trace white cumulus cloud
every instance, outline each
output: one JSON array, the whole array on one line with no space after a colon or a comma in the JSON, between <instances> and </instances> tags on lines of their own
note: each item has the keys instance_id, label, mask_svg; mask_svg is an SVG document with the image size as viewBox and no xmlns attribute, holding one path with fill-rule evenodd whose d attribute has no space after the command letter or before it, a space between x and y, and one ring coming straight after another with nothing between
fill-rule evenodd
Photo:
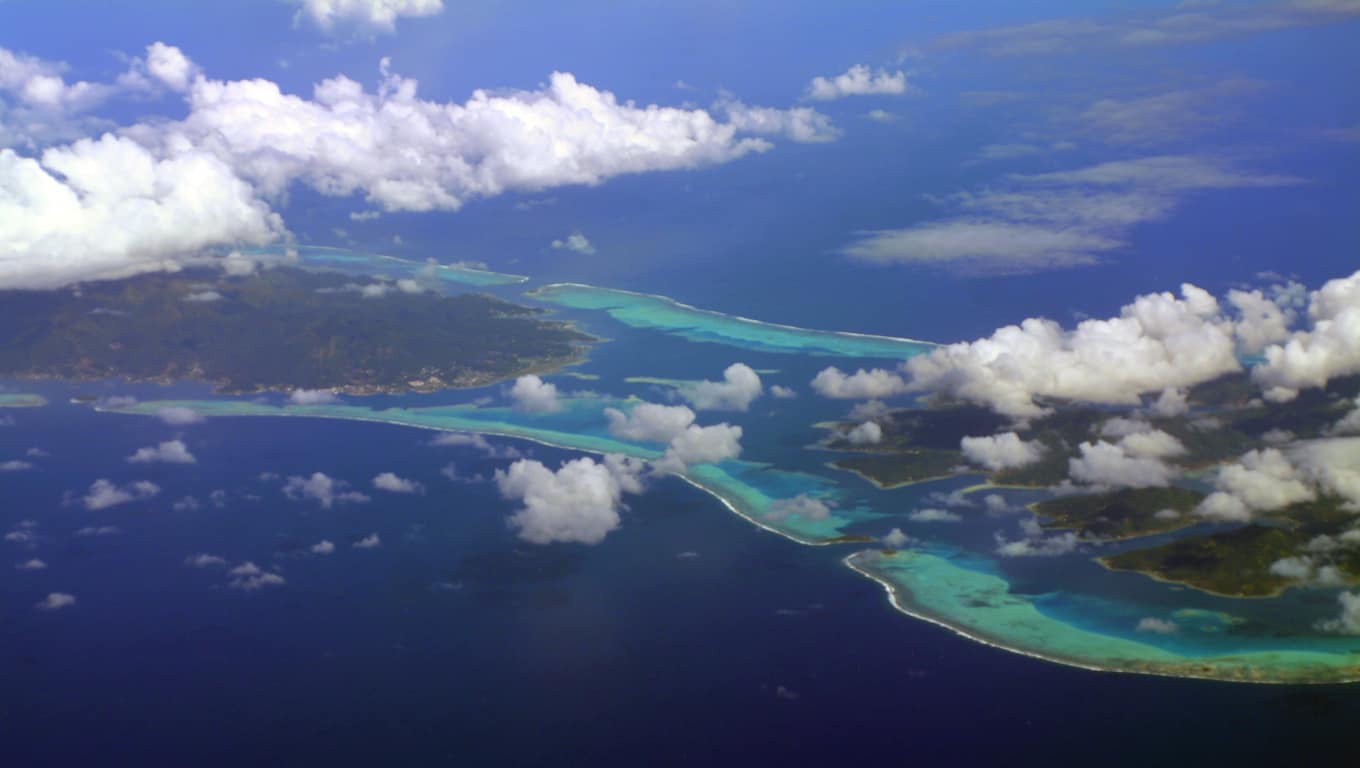
<instances>
[{"instance_id":1,"label":"white cumulus cloud","mask_svg":"<svg viewBox=\"0 0 1360 768\"><path fill-rule=\"evenodd\" d=\"M652 442L667 443L684 433L695 422L696 414L691 408L682 405L670 406L643 402L634 406L626 413L614 408L607 408L604 412L609 422L609 430L612 435L625 439Z\"/></svg>"},{"instance_id":2,"label":"white cumulus cloud","mask_svg":"<svg viewBox=\"0 0 1360 768\"><path fill-rule=\"evenodd\" d=\"M541 413L554 412L561 409L561 405L558 400L558 389L553 383L543 381L539 376L530 374L517 378L509 393L515 409L530 413Z\"/></svg>"},{"instance_id":3,"label":"white cumulus cloud","mask_svg":"<svg viewBox=\"0 0 1360 768\"><path fill-rule=\"evenodd\" d=\"M191 464L196 463L196 459L183 441L177 439L159 443L158 445L139 449L126 459L130 463L168 463Z\"/></svg>"},{"instance_id":4,"label":"white cumulus cloud","mask_svg":"<svg viewBox=\"0 0 1360 768\"><path fill-rule=\"evenodd\" d=\"M811 81L807 88L807 97L818 100L828 100L857 95L898 95L906 93L908 85L905 73L901 71L889 72L880 68L876 73L863 65L854 65L842 74L830 77L818 76Z\"/></svg>"},{"instance_id":5,"label":"white cumulus cloud","mask_svg":"<svg viewBox=\"0 0 1360 768\"><path fill-rule=\"evenodd\" d=\"M1062 398L1109 404L1140 405L1139 394L1186 386L1239 370L1231 321L1222 317L1217 299L1196 286L1184 284L1179 298L1169 293L1144 294L1123 308L1118 318L1085 320L1069 331L1049 319L1033 318L997 330L988 338L946 345L904 362L910 388L987 406L1000 413L1021 419L1046 413L1038 398Z\"/></svg>"},{"instance_id":6,"label":"white cumulus cloud","mask_svg":"<svg viewBox=\"0 0 1360 768\"><path fill-rule=\"evenodd\" d=\"M370 35L378 33L393 33L398 19L404 17L426 17L435 15L443 11L443 0L289 0L299 6L294 23L305 21L327 33L334 33L351 30Z\"/></svg>"},{"instance_id":7,"label":"white cumulus cloud","mask_svg":"<svg viewBox=\"0 0 1360 768\"><path fill-rule=\"evenodd\" d=\"M899 374L882 369L858 370L852 374L846 374L836 367L828 367L819 372L811 383L813 390L825 397L843 399L870 399L887 397L907 392L907 383Z\"/></svg>"},{"instance_id":8,"label":"white cumulus cloud","mask_svg":"<svg viewBox=\"0 0 1360 768\"><path fill-rule=\"evenodd\" d=\"M1014 432L1007 432L998 435L962 438L960 446L965 458L969 461L993 471L1001 470L1029 465L1041 459L1044 454L1044 446L1037 441L1024 441Z\"/></svg>"},{"instance_id":9,"label":"white cumulus cloud","mask_svg":"<svg viewBox=\"0 0 1360 768\"><path fill-rule=\"evenodd\" d=\"M866 421L852 428L846 435L846 439L853 445L869 445L881 443L883 433L880 425L872 421Z\"/></svg>"},{"instance_id":10,"label":"white cumulus cloud","mask_svg":"<svg viewBox=\"0 0 1360 768\"><path fill-rule=\"evenodd\" d=\"M504 497L522 502L522 507L511 516L510 523L522 539L537 544L564 542L596 544L619 525L623 493L641 493L640 467L620 456L610 455L598 462L588 457L565 461L555 472L536 460L523 459L496 473L497 486Z\"/></svg>"},{"instance_id":11,"label":"white cumulus cloud","mask_svg":"<svg viewBox=\"0 0 1360 768\"><path fill-rule=\"evenodd\" d=\"M107 479L100 478L93 482L82 501L86 509L97 510L152 497L160 493L160 487L149 481L137 481L124 486L119 486Z\"/></svg>"},{"instance_id":12,"label":"white cumulus cloud","mask_svg":"<svg viewBox=\"0 0 1360 768\"><path fill-rule=\"evenodd\" d=\"M591 255L596 253L596 248L582 232L574 232L563 239L556 239L551 242L551 248L559 250L566 250L587 255Z\"/></svg>"},{"instance_id":13,"label":"white cumulus cloud","mask_svg":"<svg viewBox=\"0 0 1360 768\"><path fill-rule=\"evenodd\" d=\"M689 384L679 389L679 394L698 410L726 410L745 411L755 399L763 393L763 387L759 375L750 367L743 363L733 363L724 370L723 380L718 382L705 380Z\"/></svg>"},{"instance_id":14,"label":"white cumulus cloud","mask_svg":"<svg viewBox=\"0 0 1360 768\"><path fill-rule=\"evenodd\" d=\"M423 485L413 480L401 477L392 472L382 472L373 478L372 484L376 489L394 493L412 494L425 492Z\"/></svg>"},{"instance_id":15,"label":"white cumulus cloud","mask_svg":"<svg viewBox=\"0 0 1360 768\"><path fill-rule=\"evenodd\" d=\"M1330 280L1310 296L1308 315L1312 327L1293 333L1285 342L1268 346L1264 351L1265 362L1255 367L1252 372L1253 377L1263 388L1268 399L1283 401L1293 399L1301 389L1324 386L1334 378L1360 373L1360 270L1347 277Z\"/></svg>"},{"instance_id":16,"label":"white cumulus cloud","mask_svg":"<svg viewBox=\"0 0 1360 768\"><path fill-rule=\"evenodd\" d=\"M286 479L282 489L286 497L293 500L311 500L328 509L337 504L352 503L362 503L370 501L370 497L360 492L348 490L348 486L344 481L333 478L321 472L315 472L309 477L291 476Z\"/></svg>"}]
</instances>

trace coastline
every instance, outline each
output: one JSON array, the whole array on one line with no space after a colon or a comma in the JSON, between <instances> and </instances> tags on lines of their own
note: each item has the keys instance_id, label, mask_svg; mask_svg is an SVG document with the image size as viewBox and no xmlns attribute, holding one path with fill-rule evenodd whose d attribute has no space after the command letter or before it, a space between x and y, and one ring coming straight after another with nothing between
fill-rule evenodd
<instances>
[{"instance_id":1,"label":"coastline","mask_svg":"<svg viewBox=\"0 0 1360 768\"><path fill-rule=\"evenodd\" d=\"M226 389L226 382L193 375L142 377L114 374L79 376L74 377L53 373L41 373L27 372L2 374L5 379L15 381L85 383L116 380L131 384L147 384L161 386L169 386L180 383L204 384L210 386L214 395L239 396L271 394L286 394L299 389L316 389L354 397L385 395L430 394L448 390L454 391L480 388L512 380L525 375L556 375L566 369L589 361L588 350L597 340L583 343L581 353L559 361L551 359L538 361L503 375L482 374L450 382L434 377L422 380L408 381L402 386L358 384L347 384L332 386L300 387L292 385L263 385L250 389ZM0 399L0 407L26 407L22 405L7 405Z\"/></svg>"},{"instance_id":2,"label":"coastline","mask_svg":"<svg viewBox=\"0 0 1360 768\"><path fill-rule=\"evenodd\" d=\"M861 549L841 561L855 572L878 583L888 592L890 604L906 615L943 627L964 638L1006 651L1046 661L1093 671L1114 672L1206 679L1231 682L1286 683L1332 683L1360 681L1360 664L1342 674L1328 674L1323 667L1300 667L1298 673L1282 675L1266 666L1252 666L1248 661L1234 662L1231 657L1223 657L1213 663L1198 663L1191 659L1173 664L1152 659L1140 661L1135 658L1122 665L1100 663L1029 648L959 624L915 604L906 588L862 565L860 559L875 553L879 549ZM464 427L413 423L374 416L299 412L275 406L264 406L273 409L269 412L205 414L209 416L282 416L297 418L323 418L381 423L440 432L475 433L517 439L547 446L597 455L612 452L608 448L554 441L539 435L530 435L491 424ZM722 489L691 473L670 473L713 498L725 508L758 528L806 546L858 543L842 540L819 540L777 528L746 508L739 498L727 496ZM126 408L95 408L100 411L141 415L153 415L152 402ZM1053 618L1055 624L1079 633L1085 633L1116 643L1133 641L1072 627ZM656 458L658 452L629 445L626 453L644 458ZM1150 655L1170 653L1147 645ZM221 405L228 406L235 401L221 401Z\"/></svg>"},{"instance_id":3,"label":"coastline","mask_svg":"<svg viewBox=\"0 0 1360 768\"><path fill-rule=\"evenodd\" d=\"M850 554L842 561L848 568L877 583L884 589L892 607L908 616L934 625L966 639L990 647L1043 661L1095 672L1145 675L1222 682L1274 685L1322 685L1360 682L1360 664L1343 674L1322 679L1303 675L1277 678L1264 676L1261 666L1252 666L1244 660L1235 674L1227 670L1216 672L1216 664L1230 665L1232 657L1206 657L1198 662L1188 657L1182 664L1169 666L1148 662L1128 666L1102 665L1005 643L991 636L962 626L912 606L904 601L902 593L907 589L863 566L856 560L874 549Z\"/></svg>"},{"instance_id":4,"label":"coastline","mask_svg":"<svg viewBox=\"0 0 1360 768\"><path fill-rule=\"evenodd\" d=\"M663 295L613 288L607 288L574 282L559 282L539 286L523 293L527 297L549 303L560 303L547 296L551 291L565 289L578 289L609 294L621 294L657 302L686 312L739 323L757 328L771 328L794 333L918 346L928 348L938 348L941 344L918 339L847 331L812 329L786 324L758 320L739 315L725 313L714 310L700 308ZM612 316L617 307L598 307Z\"/></svg>"}]
</instances>

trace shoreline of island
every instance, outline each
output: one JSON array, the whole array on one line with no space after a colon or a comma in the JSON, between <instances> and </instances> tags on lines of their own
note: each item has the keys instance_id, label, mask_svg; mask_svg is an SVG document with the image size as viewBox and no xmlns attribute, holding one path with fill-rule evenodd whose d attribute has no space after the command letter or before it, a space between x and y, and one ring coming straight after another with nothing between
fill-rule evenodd
<instances>
[{"instance_id":1,"label":"shoreline of island","mask_svg":"<svg viewBox=\"0 0 1360 768\"><path fill-rule=\"evenodd\" d=\"M1146 666L1126 667L1099 664L1005 643L998 639L959 625L945 618L904 602L902 593L909 589L860 565L856 559L875 550L865 550L848 555L841 563L860 575L879 584L888 595L889 603L898 611L912 618L937 626L958 636L988 647L1050 663L1101 673L1135 674L1230 683L1247 683L1263 685L1312 685L1345 684L1360 682L1360 665L1350 674L1321 679L1299 678L1280 679L1214 672L1214 668L1206 663L1224 657L1205 657L1204 661L1185 660L1185 668L1166 668L1149 661ZM1241 669L1260 672L1264 667L1244 664Z\"/></svg>"}]
</instances>

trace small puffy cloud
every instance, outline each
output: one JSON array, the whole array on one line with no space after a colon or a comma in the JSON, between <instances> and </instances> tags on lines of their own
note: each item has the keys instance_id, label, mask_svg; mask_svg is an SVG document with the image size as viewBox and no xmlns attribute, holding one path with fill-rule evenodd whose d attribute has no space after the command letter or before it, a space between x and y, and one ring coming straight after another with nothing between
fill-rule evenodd
<instances>
[{"instance_id":1,"label":"small puffy cloud","mask_svg":"<svg viewBox=\"0 0 1360 768\"><path fill-rule=\"evenodd\" d=\"M87 510L97 510L152 497L160 493L160 486L148 481L137 481L124 486L119 486L107 479L100 478L93 483L81 501Z\"/></svg>"},{"instance_id":2,"label":"small puffy cloud","mask_svg":"<svg viewBox=\"0 0 1360 768\"><path fill-rule=\"evenodd\" d=\"M1114 487L1166 487L1178 472L1155 456L1139 455L1128 449L1127 443L1130 439L1143 438L1146 434L1137 434L1126 437L1118 445L1102 441L1081 443L1079 447L1080 455L1069 459L1069 475L1074 481L1092 485ZM1166 445L1159 445L1157 439L1147 441L1146 449L1151 450L1166 449Z\"/></svg>"},{"instance_id":3,"label":"small puffy cloud","mask_svg":"<svg viewBox=\"0 0 1360 768\"><path fill-rule=\"evenodd\" d=\"M1339 436L1352 435L1360 435L1360 402L1357 402L1356 407L1339 420L1328 429L1328 434Z\"/></svg>"},{"instance_id":4,"label":"small puffy cloud","mask_svg":"<svg viewBox=\"0 0 1360 768\"><path fill-rule=\"evenodd\" d=\"M354 542L351 546L356 549L373 549L381 546L381 540L379 534L374 532Z\"/></svg>"},{"instance_id":5,"label":"small puffy cloud","mask_svg":"<svg viewBox=\"0 0 1360 768\"><path fill-rule=\"evenodd\" d=\"M604 412L609 422L610 434L624 439L650 442L667 443L683 434L694 422L696 415L689 407L681 405L672 406L641 402L626 413L614 408L607 408Z\"/></svg>"},{"instance_id":6,"label":"small puffy cloud","mask_svg":"<svg viewBox=\"0 0 1360 768\"><path fill-rule=\"evenodd\" d=\"M297 405L311 405L328 404L338 402L338 398L335 393L329 390L309 389L295 389L289 394L288 402Z\"/></svg>"},{"instance_id":7,"label":"small puffy cloud","mask_svg":"<svg viewBox=\"0 0 1360 768\"><path fill-rule=\"evenodd\" d=\"M1264 390L1267 400L1282 401L1293 399L1301 389L1325 386L1331 379L1360 373L1360 270L1348 277L1330 280L1309 296L1308 315L1312 327L1291 334L1286 341L1266 347L1262 354L1266 360L1252 369L1252 377Z\"/></svg>"},{"instance_id":8,"label":"small puffy cloud","mask_svg":"<svg viewBox=\"0 0 1360 768\"><path fill-rule=\"evenodd\" d=\"M120 532L118 528L113 526L88 526L75 530L74 535L81 537L107 536L116 535Z\"/></svg>"},{"instance_id":9,"label":"small puffy cloud","mask_svg":"<svg viewBox=\"0 0 1360 768\"><path fill-rule=\"evenodd\" d=\"M1265 347L1287 340L1290 335L1290 326L1296 318L1296 311L1292 306L1284 305L1260 290L1245 291L1241 290L1230 290L1227 296L1228 302L1238 310L1239 319L1234 330L1238 340L1240 350L1247 355L1259 354Z\"/></svg>"},{"instance_id":10,"label":"small puffy cloud","mask_svg":"<svg viewBox=\"0 0 1360 768\"><path fill-rule=\"evenodd\" d=\"M158 445L139 449L125 459L130 463L167 463L190 464L196 463L196 459L181 440L176 439L159 443Z\"/></svg>"},{"instance_id":11,"label":"small puffy cloud","mask_svg":"<svg viewBox=\"0 0 1360 768\"><path fill-rule=\"evenodd\" d=\"M284 578L279 574L265 571L252 562L248 561L228 571L227 575L231 578L227 585L231 588L249 592L258 590L268 586L280 586L286 583Z\"/></svg>"},{"instance_id":12,"label":"small puffy cloud","mask_svg":"<svg viewBox=\"0 0 1360 768\"><path fill-rule=\"evenodd\" d=\"M915 511L908 515L908 519L917 522L924 523L947 522L958 522L962 520L962 515L937 508L924 508Z\"/></svg>"},{"instance_id":13,"label":"small puffy cloud","mask_svg":"<svg viewBox=\"0 0 1360 768\"><path fill-rule=\"evenodd\" d=\"M1301 583L1323 586L1338 586L1346 583L1346 579L1336 566L1324 562L1312 555L1298 555L1278 559L1271 564L1269 570L1272 574Z\"/></svg>"},{"instance_id":14,"label":"small puffy cloud","mask_svg":"<svg viewBox=\"0 0 1360 768\"><path fill-rule=\"evenodd\" d=\"M1336 597L1341 606L1340 615L1335 618L1321 622L1319 626L1322 630L1343 634L1360 635L1360 593L1342 592Z\"/></svg>"},{"instance_id":15,"label":"small puffy cloud","mask_svg":"<svg viewBox=\"0 0 1360 768\"><path fill-rule=\"evenodd\" d=\"M599 462L587 457L566 461L555 472L536 460L523 459L496 473L496 482L504 498L522 502L523 506L510 517L510 523L521 539L537 544L560 542L596 544L619 525L623 493L641 493L640 467L620 456L609 455Z\"/></svg>"},{"instance_id":16,"label":"small puffy cloud","mask_svg":"<svg viewBox=\"0 0 1360 768\"><path fill-rule=\"evenodd\" d=\"M813 79L807 88L807 98L819 100L830 100L857 95L900 95L906 93L908 86L905 73L899 70L891 73L880 68L876 73L863 65L854 65L844 73L831 77L819 76Z\"/></svg>"},{"instance_id":17,"label":"small puffy cloud","mask_svg":"<svg viewBox=\"0 0 1360 768\"><path fill-rule=\"evenodd\" d=\"M1189 407L1187 391L1179 388L1170 387L1162 391L1158 398L1149 405L1148 410L1153 416L1164 418L1172 418L1184 415L1189 412Z\"/></svg>"},{"instance_id":18,"label":"small puffy cloud","mask_svg":"<svg viewBox=\"0 0 1360 768\"><path fill-rule=\"evenodd\" d=\"M333 542L323 539L309 548L309 551L318 555L328 555L333 554L336 548Z\"/></svg>"},{"instance_id":19,"label":"small puffy cloud","mask_svg":"<svg viewBox=\"0 0 1360 768\"><path fill-rule=\"evenodd\" d=\"M892 528L881 540L883 545L891 549L903 549L914 540L898 528Z\"/></svg>"},{"instance_id":20,"label":"small puffy cloud","mask_svg":"<svg viewBox=\"0 0 1360 768\"><path fill-rule=\"evenodd\" d=\"M204 416L190 408L179 406L170 406L157 409L155 416L167 424L178 426L182 426L199 423L205 420Z\"/></svg>"},{"instance_id":21,"label":"small puffy cloud","mask_svg":"<svg viewBox=\"0 0 1360 768\"><path fill-rule=\"evenodd\" d=\"M715 111L725 115L730 125L745 133L783 136L792 141L802 143L821 143L833 141L841 135L829 117L811 108L799 107L788 109L749 106L738 100L728 98L719 101L715 106Z\"/></svg>"},{"instance_id":22,"label":"small puffy cloud","mask_svg":"<svg viewBox=\"0 0 1360 768\"><path fill-rule=\"evenodd\" d=\"M1075 533L1067 532L1050 536L1045 535L1041 525L1036 520L1022 520L1020 524L1023 537L1016 540L1008 540L1000 531L995 534L996 546L994 552L1003 557L1055 557L1067 554L1078 548L1080 542Z\"/></svg>"},{"instance_id":23,"label":"small puffy cloud","mask_svg":"<svg viewBox=\"0 0 1360 768\"><path fill-rule=\"evenodd\" d=\"M792 399L797 397L797 392L792 388L781 385L771 385L769 391L771 395L779 399Z\"/></svg>"},{"instance_id":24,"label":"small puffy cloud","mask_svg":"<svg viewBox=\"0 0 1360 768\"><path fill-rule=\"evenodd\" d=\"M1289 450L1290 457L1308 483L1322 493L1336 495L1346 500L1352 510L1360 510L1360 437L1339 437L1306 441L1293 445Z\"/></svg>"},{"instance_id":25,"label":"small puffy cloud","mask_svg":"<svg viewBox=\"0 0 1360 768\"><path fill-rule=\"evenodd\" d=\"M1151 429L1124 436L1118 443L1124 452L1130 456L1141 458L1154 458L1163 459L1183 455L1186 451L1184 446L1176 437L1160 430Z\"/></svg>"},{"instance_id":26,"label":"small puffy cloud","mask_svg":"<svg viewBox=\"0 0 1360 768\"><path fill-rule=\"evenodd\" d=\"M182 300L186 302L195 303L209 303L219 301L224 298L222 294L214 290L192 292L185 295Z\"/></svg>"},{"instance_id":27,"label":"small puffy cloud","mask_svg":"<svg viewBox=\"0 0 1360 768\"><path fill-rule=\"evenodd\" d=\"M1013 431L996 435L977 437L963 437L960 446L965 458L972 463L994 471L1025 466L1039 461L1044 455L1044 446L1039 441L1024 441Z\"/></svg>"},{"instance_id":28,"label":"small puffy cloud","mask_svg":"<svg viewBox=\"0 0 1360 768\"><path fill-rule=\"evenodd\" d=\"M1140 619L1136 627L1136 632L1166 635L1174 634L1179 631L1179 627L1174 621L1162 619L1154 617L1145 617Z\"/></svg>"},{"instance_id":29,"label":"small puffy cloud","mask_svg":"<svg viewBox=\"0 0 1360 768\"><path fill-rule=\"evenodd\" d=\"M1226 521L1243 521L1251 519L1257 512L1276 510L1294 503L1312 500L1317 495L1287 456L1276 447L1247 452L1235 462L1220 468L1215 480L1216 491L1204 499L1196 509L1196 513L1207 518Z\"/></svg>"},{"instance_id":30,"label":"small puffy cloud","mask_svg":"<svg viewBox=\"0 0 1360 768\"><path fill-rule=\"evenodd\" d=\"M1101 423L1098 428L1098 434L1102 437L1116 439L1124 438L1129 435L1145 433L1154 429L1150 423L1142 418L1132 418L1116 416Z\"/></svg>"},{"instance_id":31,"label":"small puffy cloud","mask_svg":"<svg viewBox=\"0 0 1360 768\"><path fill-rule=\"evenodd\" d=\"M716 425L704 426L691 425L671 440L663 457L656 464L658 471L682 471L691 465L718 462L739 457L741 450L740 439L743 433L742 427L721 423Z\"/></svg>"},{"instance_id":32,"label":"small puffy cloud","mask_svg":"<svg viewBox=\"0 0 1360 768\"><path fill-rule=\"evenodd\" d=\"M856 426L846 434L847 441L853 445L866 445L877 444L881 442L883 433L882 429L876 422L866 421Z\"/></svg>"},{"instance_id":33,"label":"small puffy cloud","mask_svg":"<svg viewBox=\"0 0 1360 768\"><path fill-rule=\"evenodd\" d=\"M15 569L22 571L37 571L47 569L47 564L43 561L39 559L33 558L15 565Z\"/></svg>"},{"instance_id":34,"label":"small puffy cloud","mask_svg":"<svg viewBox=\"0 0 1360 768\"><path fill-rule=\"evenodd\" d=\"M984 506L987 512L993 514L998 514L1011 511L1012 507L1001 494L987 494L983 500Z\"/></svg>"},{"instance_id":35,"label":"small puffy cloud","mask_svg":"<svg viewBox=\"0 0 1360 768\"><path fill-rule=\"evenodd\" d=\"M566 250L587 255L592 255L596 253L596 248L585 235L578 231L569 235L564 239L556 239L551 242L551 248L558 250Z\"/></svg>"},{"instance_id":36,"label":"small puffy cloud","mask_svg":"<svg viewBox=\"0 0 1360 768\"><path fill-rule=\"evenodd\" d=\"M733 363L724 370L723 380L718 382L706 380L685 385L679 389L679 395L699 410L726 410L745 411L755 399L763 393L763 387L759 375L750 367L743 363Z\"/></svg>"},{"instance_id":37,"label":"small puffy cloud","mask_svg":"<svg viewBox=\"0 0 1360 768\"><path fill-rule=\"evenodd\" d=\"M813 521L824 520L831 516L832 505L823 500L803 494L791 498L774 500L768 506L763 516L767 519L777 521L792 517L797 517L805 521Z\"/></svg>"},{"instance_id":38,"label":"small puffy cloud","mask_svg":"<svg viewBox=\"0 0 1360 768\"><path fill-rule=\"evenodd\" d=\"M881 369L864 370L860 369L853 374L846 374L836 367L829 367L819 372L811 383L812 389L824 397L843 399L862 399L881 398L904 393L907 389L907 383L901 376L893 372Z\"/></svg>"},{"instance_id":39,"label":"small puffy cloud","mask_svg":"<svg viewBox=\"0 0 1360 768\"><path fill-rule=\"evenodd\" d=\"M194 496L186 496L172 503L172 509L176 511L196 511L200 509L202 505Z\"/></svg>"},{"instance_id":40,"label":"small puffy cloud","mask_svg":"<svg viewBox=\"0 0 1360 768\"><path fill-rule=\"evenodd\" d=\"M501 445L493 444L482 435L474 433L465 433L447 432L439 435L432 439L430 444L436 446L449 446L468 447L477 450L494 459L516 459L522 457L522 451L509 444Z\"/></svg>"},{"instance_id":41,"label":"small puffy cloud","mask_svg":"<svg viewBox=\"0 0 1360 768\"><path fill-rule=\"evenodd\" d=\"M49 594L41 601L34 606L37 610L49 612L60 610L74 606L77 602L75 596L68 593L54 592Z\"/></svg>"},{"instance_id":42,"label":"small puffy cloud","mask_svg":"<svg viewBox=\"0 0 1360 768\"><path fill-rule=\"evenodd\" d=\"M198 568L223 567L227 562L224 557L203 553L197 553L186 558L185 564L191 567Z\"/></svg>"},{"instance_id":43,"label":"small puffy cloud","mask_svg":"<svg viewBox=\"0 0 1360 768\"><path fill-rule=\"evenodd\" d=\"M517 378L509 393L515 409L523 412L536 413L556 412L562 408L558 400L558 389L553 383L543 381L538 375L526 375Z\"/></svg>"},{"instance_id":44,"label":"small puffy cloud","mask_svg":"<svg viewBox=\"0 0 1360 768\"><path fill-rule=\"evenodd\" d=\"M848 416L849 420L859 421L866 420L880 420L887 416L892 409L881 400L872 399L854 404Z\"/></svg>"},{"instance_id":45,"label":"small puffy cloud","mask_svg":"<svg viewBox=\"0 0 1360 768\"><path fill-rule=\"evenodd\" d=\"M287 478L282 490L286 497L293 500L311 500L328 509L336 504L369 502L370 498L361 492L349 490L345 482L331 477L321 472L315 472L309 477L291 476Z\"/></svg>"},{"instance_id":46,"label":"small puffy cloud","mask_svg":"<svg viewBox=\"0 0 1360 768\"><path fill-rule=\"evenodd\" d=\"M424 488L420 483L410 479L400 477L393 472L383 472L374 477L372 481L374 488L393 493L413 494L418 493L423 493Z\"/></svg>"},{"instance_id":47,"label":"small puffy cloud","mask_svg":"<svg viewBox=\"0 0 1360 768\"><path fill-rule=\"evenodd\" d=\"M146 72L157 82L175 92L185 92L200 73L198 66L185 55L179 48L159 42L154 42L147 47L144 63Z\"/></svg>"},{"instance_id":48,"label":"small puffy cloud","mask_svg":"<svg viewBox=\"0 0 1360 768\"><path fill-rule=\"evenodd\" d=\"M394 33L397 19L405 17L426 17L435 15L443 11L443 0L289 0L299 6L294 23L306 21L327 34L350 30L369 35L377 33Z\"/></svg>"},{"instance_id":49,"label":"small puffy cloud","mask_svg":"<svg viewBox=\"0 0 1360 768\"><path fill-rule=\"evenodd\" d=\"M33 469L34 465L32 462L21 460L8 460L0 463L0 473L27 471Z\"/></svg>"}]
</instances>

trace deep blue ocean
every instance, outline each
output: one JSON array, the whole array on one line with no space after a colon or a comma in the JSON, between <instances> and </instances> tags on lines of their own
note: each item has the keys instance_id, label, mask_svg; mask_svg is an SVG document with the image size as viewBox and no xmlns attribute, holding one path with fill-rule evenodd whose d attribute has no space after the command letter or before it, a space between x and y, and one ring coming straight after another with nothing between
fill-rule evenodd
<instances>
[{"instance_id":1,"label":"deep blue ocean","mask_svg":"<svg viewBox=\"0 0 1360 768\"><path fill-rule=\"evenodd\" d=\"M220 418L188 428L198 465L133 467L120 458L175 431L156 419L100 413L64 401L74 392L165 394L155 387L34 385L53 402L43 409L10 409L14 424L0 430L0 450L6 457L39 446L49 469L7 475L0 524L8 532L31 520L34 542L4 544L8 559L43 558L47 572L6 570L0 617L0 727L12 765L237 765L846 764L877 759L893 764L1246 764L1289 759L1340 741L1360 713L1360 687L1253 686L1085 672L985 647L897 613L878 587L840 565L844 550L802 546L755 528L681 481L666 479L633 502L622 527L597 547L524 545L504 523L509 506L489 482L451 482L439 473L451 460L465 478L505 464L466 447L431 447L430 433L390 425L287 419ZM356 483L395 466L428 488L423 496L376 495L372 503L324 508L285 499L269 473L303 475L320 470ZM247 594L227 588L222 570L188 568L183 559L200 551L277 567L288 584ZM91 511L61 499L96 478L153 480L163 488L154 500ZM32 608L48 591L70 585L79 609L45 613ZM529 443L497 440L553 465L570 453ZM334 555L313 557L306 548L323 537L336 543ZM175 512L170 501L195 494L201 508ZM74 536L86 526L116 526L116 535ZM363 551L350 545L375 532L384 545ZM208 502L217 488L227 491L220 508Z\"/></svg>"}]
</instances>

